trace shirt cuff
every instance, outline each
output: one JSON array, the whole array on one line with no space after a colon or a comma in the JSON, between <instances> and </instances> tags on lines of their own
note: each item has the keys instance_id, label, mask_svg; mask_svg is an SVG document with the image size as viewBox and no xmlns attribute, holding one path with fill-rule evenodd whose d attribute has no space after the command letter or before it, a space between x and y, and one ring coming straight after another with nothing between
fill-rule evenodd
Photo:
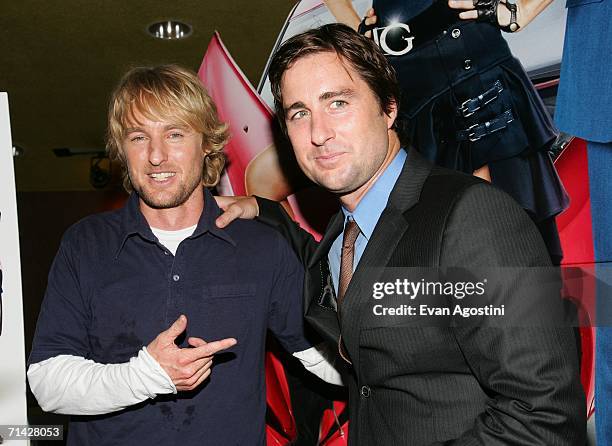
<instances>
[{"instance_id":1,"label":"shirt cuff","mask_svg":"<svg viewBox=\"0 0 612 446\"><path fill-rule=\"evenodd\" d=\"M293 356L300 360L304 367L310 372L314 374L326 382L337 385L342 386L343 382L341 374L336 369L333 364L336 361L328 359L334 356L325 347L323 343L305 350L293 353Z\"/></svg>"}]
</instances>

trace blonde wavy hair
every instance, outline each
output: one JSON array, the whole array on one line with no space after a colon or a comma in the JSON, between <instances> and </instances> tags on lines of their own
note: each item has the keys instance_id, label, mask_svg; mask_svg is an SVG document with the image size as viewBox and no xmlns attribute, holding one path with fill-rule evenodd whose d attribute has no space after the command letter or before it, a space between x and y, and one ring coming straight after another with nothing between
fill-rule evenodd
<instances>
[{"instance_id":1,"label":"blonde wavy hair","mask_svg":"<svg viewBox=\"0 0 612 446\"><path fill-rule=\"evenodd\" d=\"M171 117L179 123L188 126L203 135L203 150L206 154L202 168L202 184L206 187L215 186L219 181L225 162L223 149L229 138L229 126L219 120L216 106L197 76L194 72L176 65L165 65L161 66L133 68L124 75L112 95L109 106L107 140L106 148L110 159L121 164L123 172L123 186L129 192L133 191L129 177L126 160L122 148L122 143L126 135L126 129L138 122L134 115L136 111L148 119L159 121Z\"/></svg>"}]
</instances>

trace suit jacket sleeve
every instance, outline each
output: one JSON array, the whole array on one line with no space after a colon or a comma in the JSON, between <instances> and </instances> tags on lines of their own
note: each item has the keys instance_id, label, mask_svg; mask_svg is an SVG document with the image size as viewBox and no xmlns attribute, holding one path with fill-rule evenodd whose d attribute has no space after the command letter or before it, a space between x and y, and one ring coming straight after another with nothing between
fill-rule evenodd
<instances>
[{"instance_id":1,"label":"suit jacket sleeve","mask_svg":"<svg viewBox=\"0 0 612 446\"><path fill-rule=\"evenodd\" d=\"M262 222L277 229L290 244L303 265L307 265L318 244L311 234L303 229L289 216L278 202L259 197L255 197L259 207L259 215L257 219Z\"/></svg>"},{"instance_id":2,"label":"suit jacket sleeve","mask_svg":"<svg viewBox=\"0 0 612 446\"><path fill-rule=\"evenodd\" d=\"M522 445L584 445L586 420L585 399L580 382L576 339L572 327L516 327L504 326L500 327L462 327L455 330L456 340L477 380L490 397L487 403L487 409L477 417L472 427L459 438L443 443L448 446L484 444L491 445L505 444ZM479 184L469 188L457 202L447 224L442 249L441 266L548 266L549 262L545 246L535 226L525 212L507 194L487 185ZM518 286L515 296L512 286L508 299L528 299Z\"/></svg>"}]
</instances>

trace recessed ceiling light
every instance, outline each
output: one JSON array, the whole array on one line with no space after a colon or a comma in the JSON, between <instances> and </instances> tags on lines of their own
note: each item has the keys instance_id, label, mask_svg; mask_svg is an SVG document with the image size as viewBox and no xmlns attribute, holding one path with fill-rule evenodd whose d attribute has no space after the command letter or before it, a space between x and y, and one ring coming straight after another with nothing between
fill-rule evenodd
<instances>
[{"instance_id":1,"label":"recessed ceiling light","mask_svg":"<svg viewBox=\"0 0 612 446\"><path fill-rule=\"evenodd\" d=\"M149 25L148 30L149 34L156 38L167 40L176 40L188 37L191 33L192 29L190 25L180 22L172 20L157 22Z\"/></svg>"}]
</instances>

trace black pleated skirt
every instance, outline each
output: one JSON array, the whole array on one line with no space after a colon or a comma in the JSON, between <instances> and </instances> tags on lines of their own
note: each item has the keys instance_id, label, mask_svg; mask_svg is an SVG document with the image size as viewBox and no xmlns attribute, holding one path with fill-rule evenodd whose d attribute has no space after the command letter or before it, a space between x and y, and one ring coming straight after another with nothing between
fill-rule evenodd
<instances>
[{"instance_id":1,"label":"black pleated skirt","mask_svg":"<svg viewBox=\"0 0 612 446\"><path fill-rule=\"evenodd\" d=\"M492 183L514 197L538 225L553 259L559 260L562 253L554 220L555 216L567 207L569 200L548 154L548 149L556 137L556 130L539 96L518 60L513 57L498 28L488 23L458 21L436 38L415 48L404 56L388 57L396 71L402 91L399 123L400 131L406 139L426 157L438 165L469 173L485 165L489 166ZM494 120L510 109L512 120L501 129L473 141L466 139L463 131ZM461 105L467 100L475 98L491 89L498 80L503 88L495 98L469 116L461 112Z\"/></svg>"}]
</instances>

